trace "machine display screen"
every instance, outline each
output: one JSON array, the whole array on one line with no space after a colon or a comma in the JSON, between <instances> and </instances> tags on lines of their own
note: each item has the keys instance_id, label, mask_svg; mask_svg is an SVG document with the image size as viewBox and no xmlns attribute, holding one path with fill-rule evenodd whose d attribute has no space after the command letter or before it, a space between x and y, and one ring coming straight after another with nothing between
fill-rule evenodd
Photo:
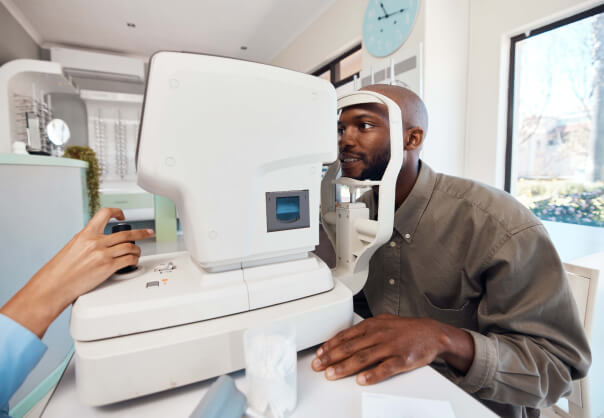
<instances>
[{"instance_id":1,"label":"machine display screen","mask_svg":"<svg viewBox=\"0 0 604 418\"><path fill-rule=\"evenodd\" d=\"M300 198L297 196L290 196L286 197L278 197L276 200L276 216L279 221L284 222L293 222L300 219Z\"/></svg>"},{"instance_id":2,"label":"machine display screen","mask_svg":"<svg viewBox=\"0 0 604 418\"><path fill-rule=\"evenodd\" d=\"M285 191L276 191L266 192L266 208L267 232L271 232L284 231L310 227L310 221L309 190L289 190Z\"/></svg>"}]
</instances>

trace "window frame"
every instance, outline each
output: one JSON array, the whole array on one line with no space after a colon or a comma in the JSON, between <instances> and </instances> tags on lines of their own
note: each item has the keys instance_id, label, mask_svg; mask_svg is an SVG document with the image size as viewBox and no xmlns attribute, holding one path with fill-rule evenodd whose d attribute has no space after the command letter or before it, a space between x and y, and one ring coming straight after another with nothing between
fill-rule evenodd
<instances>
[{"instance_id":1,"label":"window frame","mask_svg":"<svg viewBox=\"0 0 604 418\"><path fill-rule=\"evenodd\" d=\"M340 86L348 83L352 81L354 77L359 75L360 71L351 75L344 79L338 81L340 74L340 70L339 65L341 61L362 49L362 45L361 43L348 50L331 61L312 72L312 76L319 76L325 72L330 70L330 81L334 86L336 88Z\"/></svg>"},{"instance_id":2,"label":"window frame","mask_svg":"<svg viewBox=\"0 0 604 418\"><path fill-rule=\"evenodd\" d=\"M601 13L604 13L604 4L599 5L573 15L542 26L510 38L510 49L508 75L507 114L506 137L505 164L505 168L504 191L511 193L513 154L514 108L515 74L515 56L517 43L535 36Z\"/></svg>"}]
</instances>

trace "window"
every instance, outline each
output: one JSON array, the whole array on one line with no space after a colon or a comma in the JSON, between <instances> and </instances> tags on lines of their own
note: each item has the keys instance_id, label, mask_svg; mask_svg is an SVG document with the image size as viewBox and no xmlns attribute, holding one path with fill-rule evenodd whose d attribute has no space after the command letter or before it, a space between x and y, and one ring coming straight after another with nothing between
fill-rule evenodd
<instances>
[{"instance_id":1,"label":"window","mask_svg":"<svg viewBox=\"0 0 604 418\"><path fill-rule=\"evenodd\" d=\"M347 83L353 80L354 76L359 74L361 70L361 62L362 54L361 45L359 44L353 48L322 67L315 71L312 75L328 80L336 87Z\"/></svg>"},{"instance_id":2,"label":"window","mask_svg":"<svg viewBox=\"0 0 604 418\"><path fill-rule=\"evenodd\" d=\"M531 209L542 220L604 227L604 4L592 9L511 39L505 188Z\"/></svg>"},{"instance_id":3,"label":"window","mask_svg":"<svg viewBox=\"0 0 604 418\"><path fill-rule=\"evenodd\" d=\"M317 75L320 78L324 79L328 81L331 81L331 72L332 71L328 70L322 73Z\"/></svg>"}]
</instances>

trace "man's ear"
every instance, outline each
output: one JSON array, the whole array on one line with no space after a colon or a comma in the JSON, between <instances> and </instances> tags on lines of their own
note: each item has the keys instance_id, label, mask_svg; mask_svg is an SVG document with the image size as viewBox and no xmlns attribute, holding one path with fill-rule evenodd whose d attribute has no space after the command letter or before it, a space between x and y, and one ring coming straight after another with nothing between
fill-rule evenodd
<instances>
[{"instance_id":1,"label":"man's ear","mask_svg":"<svg viewBox=\"0 0 604 418\"><path fill-rule=\"evenodd\" d=\"M406 132L404 144L404 150L416 150L420 149L423 143L424 135L424 131L419 127L413 127Z\"/></svg>"}]
</instances>

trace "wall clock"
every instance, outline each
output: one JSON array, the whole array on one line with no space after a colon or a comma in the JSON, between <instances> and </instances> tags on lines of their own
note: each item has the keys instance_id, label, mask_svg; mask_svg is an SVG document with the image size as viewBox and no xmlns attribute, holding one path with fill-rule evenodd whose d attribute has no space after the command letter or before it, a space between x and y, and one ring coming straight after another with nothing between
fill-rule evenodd
<instances>
[{"instance_id":1,"label":"wall clock","mask_svg":"<svg viewBox=\"0 0 604 418\"><path fill-rule=\"evenodd\" d=\"M384 57L390 55L400 47L408 37L413 27L414 22L417 15L419 4L419 0L370 0L365 13L363 25L363 44L371 55L378 57Z\"/></svg>"}]
</instances>

